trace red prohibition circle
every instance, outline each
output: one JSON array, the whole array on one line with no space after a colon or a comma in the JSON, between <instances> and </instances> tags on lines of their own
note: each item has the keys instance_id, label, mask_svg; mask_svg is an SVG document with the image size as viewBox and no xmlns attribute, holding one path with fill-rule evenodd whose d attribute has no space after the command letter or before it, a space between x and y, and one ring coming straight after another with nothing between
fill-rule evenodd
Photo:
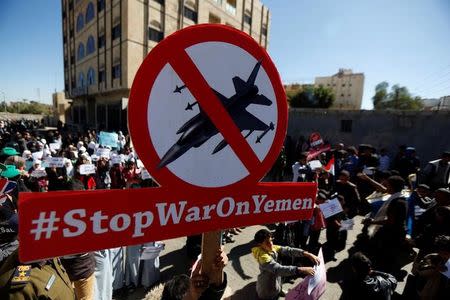
<instances>
[{"instance_id":1,"label":"red prohibition circle","mask_svg":"<svg viewBox=\"0 0 450 300\"><path fill-rule=\"evenodd\" d=\"M266 51L250 36L229 26L213 24L191 26L176 32L157 44L144 60L137 72L132 85L128 106L128 124L134 147L139 157L148 171L159 184L166 188L184 188L188 190L200 190L208 192L226 189L232 190L255 185L271 168L282 148L286 134L288 110L284 89L279 75L275 66ZM270 80L277 102L277 121L273 143L264 159L250 170L248 175L236 182L222 187L202 187L186 182L170 171L167 167L157 168L160 158L155 149L148 128L148 102L152 100L149 97L154 83L162 68L175 56L189 47L203 42L222 42L231 44L241 48L250 54L258 61L262 61L262 65Z\"/></svg>"}]
</instances>

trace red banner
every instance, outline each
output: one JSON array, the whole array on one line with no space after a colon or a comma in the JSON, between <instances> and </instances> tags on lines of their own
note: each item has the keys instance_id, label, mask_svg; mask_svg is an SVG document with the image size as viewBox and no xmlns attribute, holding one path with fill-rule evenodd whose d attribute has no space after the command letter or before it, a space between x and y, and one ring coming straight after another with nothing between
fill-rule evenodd
<instances>
[{"instance_id":1,"label":"red banner","mask_svg":"<svg viewBox=\"0 0 450 300\"><path fill-rule=\"evenodd\" d=\"M255 186L235 192L226 191L195 193L174 189L162 188L153 188L122 190L100 190L96 191L33 193L21 193L19 216L20 244L20 253L21 261L29 261L126 245L141 244L147 242L184 236L222 229L291 220L310 219L315 200L316 183L260 183Z\"/></svg>"}]
</instances>

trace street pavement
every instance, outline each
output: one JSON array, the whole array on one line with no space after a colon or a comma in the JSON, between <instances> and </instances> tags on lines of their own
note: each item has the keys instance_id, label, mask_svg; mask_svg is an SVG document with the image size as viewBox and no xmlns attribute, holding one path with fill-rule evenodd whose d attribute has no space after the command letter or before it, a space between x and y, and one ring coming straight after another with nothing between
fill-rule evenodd
<instances>
[{"instance_id":1,"label":"street pavement","mask_svg":"<svg viewBox=\"0 0 450 300\"><path fill-rule=\"evenodd\" d=\"M259 229L268 227L258 225L244 228L242 232L238 235L234 236L235 242L226 244L225 250L229 258L229 262L225 269L228 279L228 289L226 292L227 299L240 300L246 300L257 299L255 289L257 276L259 273L258 264L251 254L252 240L254 235ZM349 274L350 270L346 260L349 256L348 250L351 248L362 228L361 222L362 217L356 216L354 229L349 231L347 241L346 249L336 254L336 261L332 261L326 262L327 276L327 280L326 291L320 299L327 300L334 300L340 298L342 291L339 285L339 281ZM161 254L160 259L161 281L166 281L178 274L186 273L189 267L189 263L187 259L185 246L186 238L178 238L165 241L166 245L165 249ZM137 291L121 299L142 299L146 292L139 288ZM284 283L283 290L288 290L298 284L303 279L299 278L291 283ZM403 281L398 284L396 291L401 294L403 290L405 282ZM325 243L325 230L323 230L320 239L320 243ZM412 263L411 263L402 268L408 272L411 270Z\"/></svg>"}]
</instances>

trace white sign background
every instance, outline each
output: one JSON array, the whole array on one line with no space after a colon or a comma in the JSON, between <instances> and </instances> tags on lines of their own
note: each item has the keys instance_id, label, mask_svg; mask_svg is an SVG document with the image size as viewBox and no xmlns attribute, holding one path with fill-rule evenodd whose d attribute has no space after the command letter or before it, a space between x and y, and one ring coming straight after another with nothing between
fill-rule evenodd
<instances>
[{"instance_id":1,"label":"white sign background","mask_svg":"<svg viewBox=\"0 0 450 300\"><path fill-rule=\"evenodd\" d=\"M185 110L188 102L193 104L196 100L186 87L181 93L173 93L176 86L182 86L183 82L170 65L166 64L157 77L152 88L149 98L148 115L148 123L149 133L157 153L161 159L169 148L177 142L181 135L175 133L183 124L200 112L197 104L192 110ZM224 138L219 132L198 148L192 148L176 160L167 165L170 171L183 180L194 185L204 187L222 187L236 182L249 175L247 170L229 145L220 151L213 155L213 150ZM246 82L258 60L238 46L222 42L207 42L190 46L186 51L211 87L227 97L233 96L236 92L231 78L238 76ZM255 80L260 93L272 101L272 105L268 106L251 104L247 107L247 111L268 125L272 122L277 126L277 104L275 94L269 78L262 65ZM246 139L260 161L264 159L273 143L275 134L275 130L270 131L262 138L261 143L255 143L257 137L263 131L255 131ZM241 131L244 137L248 130Z\"/></svg>"}]
</instances>

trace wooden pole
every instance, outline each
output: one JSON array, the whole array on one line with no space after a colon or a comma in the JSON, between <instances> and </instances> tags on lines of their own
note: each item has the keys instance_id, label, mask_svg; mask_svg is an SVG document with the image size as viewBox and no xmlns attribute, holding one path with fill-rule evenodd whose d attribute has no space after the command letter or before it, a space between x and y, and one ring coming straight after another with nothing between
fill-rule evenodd
<instances>
[{"instance_id":1,"label":"wooden pole","mask_svg":"<svg viewBox=\"0 0 450 300\"><path fill-rule=\"evenodd\" d=\"M210 280L210 284L218 285L222 284L223 280L223 271L219 273L215 272L214 266L217 254L217 253L221 248L221 237L222 235L220 230L215 232L208 232L202 234L202 273L208 276Z\"/></svg>"}]
</instances>

